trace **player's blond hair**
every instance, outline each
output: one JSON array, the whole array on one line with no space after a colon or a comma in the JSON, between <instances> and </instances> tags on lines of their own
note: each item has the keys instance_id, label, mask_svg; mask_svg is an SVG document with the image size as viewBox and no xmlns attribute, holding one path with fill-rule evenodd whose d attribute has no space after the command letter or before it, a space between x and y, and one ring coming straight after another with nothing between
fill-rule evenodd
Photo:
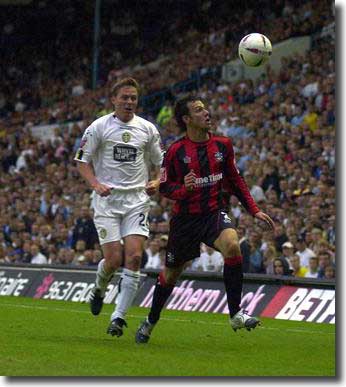
<instances>
[{"instance_id":1,"label":"player's blond hair","mask_svg":"<svg viewBox=\"0 0 346 387\"><path fill-rule=\"evenodd\" d=\"M111 89L110 96L116 96L121 88L127 86L131 86L135 88L136 88L138 95L140 94L140 88L139 84L134 78L128 77L123 79L122 79L117 82L113 85Z\"/></svg>"}]
</instances>

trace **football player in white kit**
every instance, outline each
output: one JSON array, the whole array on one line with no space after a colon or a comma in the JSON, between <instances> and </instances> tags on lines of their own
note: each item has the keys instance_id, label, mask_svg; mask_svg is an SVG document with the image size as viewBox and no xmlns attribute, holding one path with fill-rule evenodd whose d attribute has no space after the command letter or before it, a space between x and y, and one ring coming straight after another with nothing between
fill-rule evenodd
<instances>
[{"instance_id":1,"label":"football player in white kit","mask_svg":"<svg viewBox=\"0 0 346 387\"><path fill-rule=\"evenodd\" d=\"M95 285L90 296L90 306L92 314L97 315L101 312L106 289L112 277L122 263L124 249L125 258L123 271L118 283L118 295L107 333L118 336L123 335L123 327L127 326L125 316L134 299L140 280L140 268L145 239L149 236L147 217L150 205L150 195L156 194L159 184L159 171L163 156L159 132L153 124L135 114L138 103L139 85L133 78L125 78L114 85L111 94L111 101L114 106L114 112L95 120L85 131L75 158L79 172L93 190L94 221L98 234L104 257L99 263L97 271ZM151 164L155 166L154 180L149 180L149 170Z\"/></svg>"}]
</instances>

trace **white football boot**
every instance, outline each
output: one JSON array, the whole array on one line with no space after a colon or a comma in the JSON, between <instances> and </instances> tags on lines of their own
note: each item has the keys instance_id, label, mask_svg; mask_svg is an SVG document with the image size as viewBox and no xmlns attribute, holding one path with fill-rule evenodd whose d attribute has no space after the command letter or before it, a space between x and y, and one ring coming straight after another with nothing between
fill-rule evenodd
<instances>
[{"instance_id":1,"label":"white football boot","mask_svg":"<svg viewBox=\"0 0 346 387\"><path fill-rule=\"evenodd\" d=\"M258 318L249 316L246 311L239 310L238 313L233 316L230 320L231 327L232 327L235 332L239 329L245 328L249 331L255 328L256 326L261 324L260 320Z\"/></svg>"}]
</instances>

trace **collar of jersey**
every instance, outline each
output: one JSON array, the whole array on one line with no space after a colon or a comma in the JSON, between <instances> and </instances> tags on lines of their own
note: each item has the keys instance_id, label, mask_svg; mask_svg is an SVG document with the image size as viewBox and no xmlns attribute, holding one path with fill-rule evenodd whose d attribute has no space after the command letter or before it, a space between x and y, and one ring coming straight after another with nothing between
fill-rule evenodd
<instances>
[{"instance_id":1,"label":"collar of jersey","mask_svg":"<svg viewBox=\"0 0 346 387\"><path fill-rule=\"evenodd\" d=\"M112 114L112 115L114 119L119 121L120 122L125 125L128 125L135 119L136 115L134 114L133 118L129 121L128 122L124 122L115 115L115 113Z\"/></svg>"}]
</instances>

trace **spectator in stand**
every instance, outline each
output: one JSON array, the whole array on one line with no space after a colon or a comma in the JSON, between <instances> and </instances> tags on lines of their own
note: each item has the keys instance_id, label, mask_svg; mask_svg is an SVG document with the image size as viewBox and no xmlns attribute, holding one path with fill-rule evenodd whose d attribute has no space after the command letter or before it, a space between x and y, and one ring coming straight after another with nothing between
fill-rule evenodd
<instances>
[{"instance_id":1,"label":"spectator in stand","mask_svg":"<svg viewBox=\"0 0 346 387\"><path fill-rule=\"evenodd\" d=\"M38 245L34 243L34 244L31 245L31 249L30 251L32 256L31 261L30 263L35 264L47 264L48 261L46 256L41 253Z\"/></svg>"},{"instance_id":2,"label":"spectator in stand","mask_svg":"<svg viewBox=\"0 0 346 387\"><path fill-rule=\"evenodd\" d=\"M318 278L319 262L317 257L315 256L311 256L309 259L309 263L308 270L305 274L305 277L310 278Z\"/></svg>"},{"instance_id":3,"label":"spectator in stand","mask_svg":"<svg viewBox=\"0 0 346 387\"><path fill-rule=\"evenodd\" d=\"M276 249L274 244L268 244L267 248L266 249L263 253L263 264L266 274L274 274L274 260L278 257L278 253Z\"/></svg>"},{"instance_id":4,"label":"spectator in stand","mask_svg":"<svg viewBox=\"0 0 346 387\"><path fill-rule=\"evenodd\" d=\"M98 264L102 259L103 258L102 251L101 249L94 249L94 250L90 250L91 252L92 251L92 255L91 259L88 259L88 266L97 266Z\"/></svg>"},{"instance_id":5,"label":"spectator in stand","mask_svg":"<svg viewBox=\"0 0 346 387\"><path fill-rule=\"evenodd\" d=\"M285 259L291 268L291 258L293 257L294 253L294 247L292 243L288 241L282 245L282 253L281 258Z\"/></svg>"},{"instance_id":6,"label":"spectator in stand","mask_svg":"<svg viewBox=\"0 0 346 387\"><path fill-rule=\"evenodd\" d=\"M158 269L161 267L160 250L160 244L158 240L154 239L148 242L148 248L145 250L147 254L147 261L144 267L145 269L149 269L153 268L154 269Z\"/></svg>"},{"instance_id":7,"label":"spectator in stand","mask_svg":"<svg viewBox=\"0 0 346 387\"><path fill-rule=\"evenodd\" d=\"M325 266L324 274L324 278L327 279L335 279L335 267L331 265L330 265L326 267Z\"/></svg>"},{"instance_id":8,"label":"spectator in stand","mask_svg":"<svg viewBox=\"0 0 346 387\"><path fill-rule=\"evenodd\" d=\"M23 244L23 253L21 258L21 262L26 263L31 263L32 256L31 251L31 246L30 241L25 241Z\"/></svg>"},{"instance_id":9,"label":"spectator in stand","mask_svg":"<svg viewBox=\"0 0 346 387\"><path fill-rule=\"evenodd\" d=\"M292 269L292 275L296 277L305 277L308 270L306 267L301 266L300 261L300 257L298 254L294 254L290 259L290 265Z\"/></svg>"},{"instance_id":10,"label":"spectator in stand","mask_svg":"<svg viewBox=\"0 0 346 387\"><path fill-rule=\"evenodd\" d=\"M157 204L153 206L152 206L149 212L148 218L149 222L154 223L158 223L166 221L166 220L163 215L163 210L161 206Z\"/></svg>"},{"instance_id":11,"label":"spectator in stand","mask_svg":"<svg viewBox=\"0 0 346 387\"><path fill-rule=\"evenodd\" d=\"M75 254L73 259L72 264L80 264L81 261L85 261L86 259L85 257L86 245L85 241L80 239L80 240L77 241L75 248Z\"/></svg>"},{"instance_id":12,"label":"spectator in stand","mask_svg":"<svg viewBox=\"0 0 346 387\"><path fill-rule=\"evenodd\" d=\"M166 234L161 234L159 241L159 252L161 264L161 268L162 268L166 254L167 248L168 239L168 235Z\"/></svg>"},{"instance_id":13,"label":"spectator in stand","mask_svg":"<svg viewBox=\"0 0 346 387\"><path fill-rule=\"evenodd\" d=\"M238 225L238 220L242 212L241 209L239 200L235 196L231 195L230 200L230 206L229 213L231 218L234 219L236 225Z\"/></svg>"},{"instance_id":14,"label":"spectator in stand","mask_svg":"<svg viewBox=\"0 0 346 387\"><path fill-rule=\"evenodd\" d=\"M1 256L0 261L0 262L8 264L12 264L17 263L17 257L12 246L7 246L7 247L3 249L3 256Z\"/></svg>"},{"instance_id":15,"label":"spectator in stand","mask_svg":"<svg viewBox=\"0 0 346 387\"><path fill-rule=\"evenodd\" d=\"M310 264L309 265L310 259L311 257L315 257L317 255L312 250L307 247L304 236L301 236L297 238L297 250L295 254L299 255L300 259L301 266L308 268Z\"/></svg>"},{"instance_id":16,"label":"spectator in stand","mask_svg":"<svg viewBox=\"0 0 346 387\"><path fill-rule=\"evenodd\" d=\"M52 265L59 265L58 256L59 255L55 252L50 252L47 259L47 264Z\"/></svg>"},{"instance_id":17,"label":"spectator in stand","mask_svg":"<svg viewBox=\"0 0 346 387\"><path fill-rule=\"evenodd\" d=\"M326 252L332 256L336 255L335 254L335 247L330 244L324 239L320 239L315 245L316 253L319 254Z\"/></svg>"},{"instance_id":18,"label":"spectator in stand","mask_svg":"<svg viewBox=\"0 0 346 387\"><path fill-rule=\"evenodd\" d=\"M266 197L264 193L263 188L259 185L257 183L256 177L252 175L251 176L249 172L245 172L244 177L245 175L245 180L248 185L249 186L251 195L253 196L255 201L259 203L266 201Z\"/></svg>"},{"instance_id":19,"label":"spectator in stand","mask_svg":"<svg viewBox=\"0 0 346 387\"><path fill-rule=\"evenodd\" d=\"M73 238L72 247L75 248L77 241L81 240L85 241L86 245L86 249L93 249L95 244L98 243L98 237L97 233L91 214L90 215L91 210L87 206L83 206L81 209L80 217L77 218L75 224L73 231Z\"/></svg>"},{"instance_id":20,"label":"spectator in stand","mask_svg":"<svg viewBox=\"0 0 346 387\"><path fill-rule=\"evenodd\" d=\"M202 271L217 272L222 272L223 266L223 258L221 253L210 247L206 245L205 244L205 249L201 253L199 263L202 270Z\"/></svg>"},{"instance_id":21,"label":"spectator in stand","mask_svg":"<svg viewBox=\"0 0 346 387\"><path fill-rule=\"evenodd\" d=\"M162 250L166 251L167 248L168 236L167 234L162 234L160 237L159 241L160 247L160 251L162 251Z\"/></svg>"},{"instance_id":22,"label":"spectator in stand","mask_svg":"<svg viewBox=\"0 0 346 387\"><path fill-rule=\"evenodd\" d=\"M323 233L321 228L314 227L311 232L312 240L311 247L313 251L317 251L318 250L318 246L321 241L321 240L326 239L323 237Z\"/></svg>"},{"instance_id":23,"label":"spectator in stand","mask_svg":"<svg viewBox=\"0 0 346 387\"><path fill-rule=\"evenodd\" d=\"M23 243L21 239L17 236L16 236L12 238L12 242L13 252L16 256L16 261L20 262L22 259L24 252L23 247Z\"/></svg>"},{"instance_id":24,"label":"spectator in stand","mask_svg":"<svg viewBox=\"0 0 346 387\"><path fill-rule=\"evenodd\" d=\"M249 268L249 272L252 273L264 273L265 271L263 261L263 253L261 250L261 246L262 242L261 237L262 235L260 231L254 228L254 229L250 231L249 236L250 251L249 260L250 263Z\"/></svg>"},{"instance_id":25,"label":"spectator in stand","mask_svg":"<svg viewBox=\"0 0 346 387\"><path fill-rule=\"evenodd\" d=\"M264 176L262 179L261 187L266 194L268 190L274 190L277 196L279 197L281 192L280 187L280 181L278 173L275 167L274 167L270 165L266 165L264 169Z\"/></svg>"},{"instance_id":26,"label":"spectator in stand","mask_svg":"<svg viewBox=\"0 0 346 387\"><path fill-rule=\"evenodd\" d=\"M291 275L291 274L288 263L287 263L286 259L280 258L275 258L273 263L274 271L274 275L284 275L286 276Z\"/></svg>"},{"instance_id":27,"label":"spectator in stand","mask_svg":"<svg viewBox=\"0 0 346 387\"><path fill-rule=\"evenodd\" d=\"M69 250L66 248L60 248L57 255L56 260L57 263L60 264L68 264L67 250ZM54 257L51 258L54 259Z\"/></svg>"},{"instance_id":28,"label":"spectator in stand","mask_svg":"<svg viewBox=\"0 0 346 387\"><path fill-rule=\"evenodd\" d=\"M331 254L328 252L326 251L318 254L319 267L318 272L318 277L316 278L325 278L325 269L330 266L333 266L333 262Z\"/></svg>"},{"instance_id":29,"label":"spectator in stand","mask_svg":"<svg viewBox=\"0 0 346 387\"><path fill-rule=\"evenodd\" d=\"M76 254L73 261L73 264L80 266L89 266L90 262L92 262L93 258L93 250L85 250L82 255L79 255L77 259L76 257L78 256Z\"/></svg>"},{"instance_id":30,"label":"spectator in stand","mask_svg":"<svg viewBox=\"0 0 346 387\"><path fill-rule=\"evenodd\" d=\"M288 236L287 238L286 232L282 223L277 223L275 231L275 237L276 249L280 252L282 252L282 248L284 243L288 241Z\"/></svg>"}]
</instances>

